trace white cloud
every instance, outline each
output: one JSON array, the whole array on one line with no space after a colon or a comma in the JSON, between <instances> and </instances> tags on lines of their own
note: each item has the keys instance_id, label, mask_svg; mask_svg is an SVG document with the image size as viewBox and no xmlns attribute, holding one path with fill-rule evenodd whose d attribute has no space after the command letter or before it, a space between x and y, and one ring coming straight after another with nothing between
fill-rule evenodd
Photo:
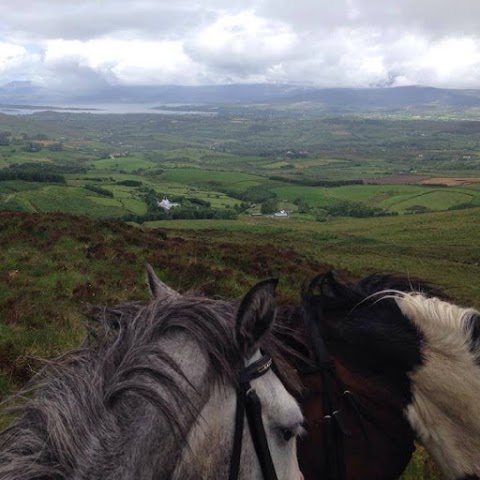
<instances>
[{"instance_id":1,"label":"white cloud","mask_svg":"<svg viewBox=\"0 0 480 480\"><path fill-rule=\"evenodd\" d=\"M140 0L114 0L71 2L60 0L23 0L21 9L14 0L6 0L0 4L0 84L13 79L31 79L39 82L87 88L106 83L141 84L200 84L234 82L290 82L330 86L352 86L422 84L447 87L480 87L480 33L478 26L480 7L478 0L399 0L392 2L381 0L304 0L300 2L269 0Z\"/></svg>"},{"instance_id":2,"label":"white cloud","mask_svg":"<svg viewBox=\"0 0 480 480\"><path fill-rule=\"evenodd\" d=\"M234 15L223 15L218 17L216 21L195 33L186 43L186 52L196 61L207 65L210 70L217 73L220 77L228 75L239 81L246 76L263 76L270 70L279 69L281 63L287 62L296 55L298 44L297 35L286 25L280 22L274 22L258 17L250 11L245 11Z\"/></svg>"},{"instance_id":3,"label":"white cloud","mask_svg":"<svg viewBox=\"0 0 480 480\"><path fill-rule=\"evenodd\" d=\"M10 43L0 42L0 72L4 72L9 70L14 69L21 65L27 55L27 51L24 47Z\"/></svg>"}]
</instances>

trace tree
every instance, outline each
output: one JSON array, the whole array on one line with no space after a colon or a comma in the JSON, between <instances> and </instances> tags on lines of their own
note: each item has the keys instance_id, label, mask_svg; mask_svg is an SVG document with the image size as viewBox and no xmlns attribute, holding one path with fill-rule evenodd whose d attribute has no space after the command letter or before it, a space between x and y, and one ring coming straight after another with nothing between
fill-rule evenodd
<instances>
[{"instance_id":1,"label":"tree","mask_svg":"<svg viewBox=\"0 0 480 480\"><path fill-rule=\"evenodd\" d=\"M10 144L10 136L11 136L10 132L3 131L5 132L0 132L0 146L9 146Z\"/></svg>"},{"instance_id":2,"label":"tree","mask_svg":"<svg viewBox=\"0 0 480 480\"><path fill-rule=\"evenodd\" d=\"M57 143L52 143L47 146L48 150L53 151L62 151L63 149L63 144L59 142Z\"/></svg>"},{"instance_id":3,"label":"tree","mask_svg":"<svg viewBox=\"0 0 480 480\"><path fill-rule=\"evenodd\" d=\"M266 200L262 203L261 208L261 213L264 214L274 214L277 209L278 200L274 198L270 199Z\"/></svg>"},{"instance_id":4,"label":"tree","mask_svg":"<svg viewBox=\"0 0 480 480\"><path fill-rule=\"evenodd\" d=\"M32 140L43 141L48 141L49 139L49 138L46 134L42 133L38 133L32 137L34 139Z\"/></svg>"},{"instance_id":5,"label":"tree","mask_svg":"<svg viewBox=\"0 0 480 480\"><path fill-rule=\"evenodd\" d=\"M295 199L293 203L298 206L298 212L301 213L307 213L310 211L310 207L307 203L304 198L301 198L299 197Z\"/></svg>"},{"instance_id":6,"label":"tree","mask_svg":"<svg viewBox=\"0 0 480 480\"><path fill-rule=\"evenodd\" d=\"M38 152L42 150L42 144L41 144L37 142L28 142L24 144L23 150L27 152Z\"/></svg>"}]
</instances>

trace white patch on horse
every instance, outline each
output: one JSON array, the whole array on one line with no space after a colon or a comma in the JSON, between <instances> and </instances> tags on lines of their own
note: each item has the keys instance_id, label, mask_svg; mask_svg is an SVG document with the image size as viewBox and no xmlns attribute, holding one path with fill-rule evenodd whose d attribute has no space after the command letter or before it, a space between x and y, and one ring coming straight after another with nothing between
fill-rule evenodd
<instances>
[{"instance_id":1,"label":"white patch on horse","mask_svg":"<svg viewBox=\"0 0 480 480\"><path fill-rule=\"evenodd\" d=\"M472 344L469 319L474 315L479 315L475 310L462 308L436 298L429 298L421 294L395 292L396 301L403 314L419 329L424 339L422 350L423 363L420 367L409 374L411 380L412 402L406 409L406 416L425 447L433 457L448 479L458 479L468 474L480 475L480 367L476 362L480 354L471 350Z\"/></svg>"},{"instance_id":2,"label":"white patch on horse","mask_svg":"<svg viewBox=\"0 0 480 480\"><path fill-rule=\"evenodd\" d=\"M233 387L217 384L214 388L211 396L199 415L200 420L194 425L188 436L188 446L184 449L181 460L173 475L173 480L192 480L200 478L228 478L230 463L230 456L233 446L234 422L236 406L236 392ZM296 479L301 478L296 455L296 441L294 437L288 442L282 439L281 428L291 428L295 434L301 434L303 417L297 402L290 395L271 369L260 378L251 381L262 403L262 416L269 443L269 448L276 471L279 480ZM240 477L255 480L262 480L263 476L252 441L247 420L245 419L243 435L242 454L240 465ZM248 365L261 358L261 354L258 350L245 365ZM278 425L279 418L283 424Z\"/></svg>"}]
</instances>

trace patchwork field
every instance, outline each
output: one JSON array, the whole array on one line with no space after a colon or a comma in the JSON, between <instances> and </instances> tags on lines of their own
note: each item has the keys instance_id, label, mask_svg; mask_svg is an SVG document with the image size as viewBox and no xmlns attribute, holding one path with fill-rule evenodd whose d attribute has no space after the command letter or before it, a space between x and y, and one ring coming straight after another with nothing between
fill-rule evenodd
<instances>
[{"instance_id":1,"label":"patchwork field","mask_svg":"<svg viewBox=\"0 0 480 480\"><path fill-rule=\"evenodd\" d=\"M40 366L37 357L52 357L78 343L84 334L81 312L85 303L112 303L147 297L142 275L145 261L152 263L165 281L180 289L200 288L205 294L238 297L258 279L274 275L280 277L279 302L297 301L304 281L327 267L345 270L355 277L378 271L401 272L445 285L458 303L480 307L479 263L480 259L480 123L445 117L420 119L407 115L365 116L328 116L317 108L239 106L217 106L217 115L204 116L168 115L92 115L47 112L23 117L0 116L0 354L0 398L24 384ZM427 457L420 451L401 480L435 480L439 478ZM163 196L180 205L167 214L157 203ZM288 209L289 218L271 218L277 209Z\"/></svg>"},{"instance_id":2,"label":"patchwork field","mask_svg":"<svg viewBox=\"0 0 480 480\"><path fill-rule=\"evenodd\" d=\"M352 185L333 188L319 187L305 187L297 186L279 187L271 189L282 199L287 199L291 201L301 198L313 205L322 207L327 205L331 205L339 201L345 201L360 202L384 208L387 210L402 213L412 207L419 206L435 211L445 210L460 205L480 205L480 197L477 192L469 189L453 188L437 188L408 185Z\"/></svg>"}]
</instances>

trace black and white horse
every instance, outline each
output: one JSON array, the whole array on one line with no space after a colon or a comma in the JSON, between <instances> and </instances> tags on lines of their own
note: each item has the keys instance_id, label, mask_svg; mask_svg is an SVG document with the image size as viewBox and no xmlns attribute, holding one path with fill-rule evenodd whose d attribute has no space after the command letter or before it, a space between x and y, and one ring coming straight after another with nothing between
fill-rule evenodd
<instances>
[{"instance_id":1,"label":"black and white horse","mask_svg":"<svg viewBox=\"0 0 480 480\"><path fill-rule=\"evenodd\" d=\"M438 297L438 292L430 285L400 277L381 275L367 277L354 284L339 280L332 271L314 279L304 295L303 307L306 320L318 326L329 348L350 369L384 384L403 406L404 413L421 442L434 459L446 478L454 480L480 479L480 313L470 308L463 308Z\"/></svg>"}]
</instances>

